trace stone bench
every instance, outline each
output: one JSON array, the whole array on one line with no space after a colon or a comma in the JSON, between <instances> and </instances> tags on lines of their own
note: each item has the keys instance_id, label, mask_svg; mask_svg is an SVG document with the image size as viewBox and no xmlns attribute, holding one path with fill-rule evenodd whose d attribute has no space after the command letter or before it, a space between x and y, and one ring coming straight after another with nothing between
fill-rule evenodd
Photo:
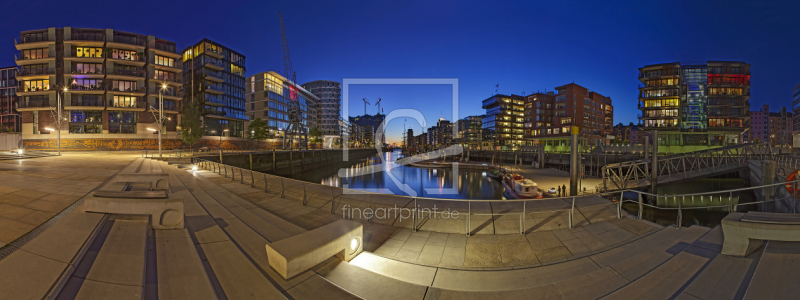
<instances>
[{"instance_id":1,"label":"stone bench","mask_svg":"<svg viewBox=\"0 0 800 300\"><path fill-rule=\"evenodd\" d=\"M84 198L84 211L89 212L140 215L150 215L151 223L151 227L156 230L169 229L180 229L184 228L184 205L183 200L177 197L171 197L165 192L161 192L160 197L148 197L140 198L136 197L140 192L111 192L113 197L102 197L108 193L108 191L100 191L92 193Z\"/></svg>"},{"instance_id":2,"label":"stone bench","mask_svg":"<svg viewBox=\"0 0 800 300\"><path fill-rule=\"evenodd\" d=\"M724 238L722 254L743 257L749 255L763 245L763 240L786 241L800 241L800 214L770 213L758 212L738 213L734 212L725 217L722 221L722 227Z\"/></svg>"},{"instance_id":3,"label":"stone bench","mask_svg":"<svg viewBox=\"0 0 800 300\"><path fill-rule=\"evenodd\" d=\"M339 220L324 226L266 245L266 250L270 267L272 268L285 279L290 278L307 270L335 255L345 261L349 261L363 251L363 225L357 222L346 220Z\"/></svg>"},{"instance_id":4,"label":"stone bench","mask_svg":"<svg viewBox=\"0 0 800 300\"><path fill-rule=\"evenodd\" d=\"M169 190L169 174L165 173L121 173L114 176L113 182L121 183L125 182L130 183L150 183L150 190Z\"/></svg>"}]
</instances>

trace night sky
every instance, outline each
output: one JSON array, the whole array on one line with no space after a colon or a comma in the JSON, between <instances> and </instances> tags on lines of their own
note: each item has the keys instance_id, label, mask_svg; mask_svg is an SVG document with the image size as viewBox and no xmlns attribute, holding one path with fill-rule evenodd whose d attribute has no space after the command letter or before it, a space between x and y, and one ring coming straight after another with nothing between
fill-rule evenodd
<instances>
[{"instance_id":1,"label":"night sky","mask_svg":"<svg viewBox=\"0 0 800 300\"><path fill-rule=\"evenodd\" d=\"M494 94L497 83L501 94L529 94L573 82L612 98L615 108L614 123L637 122L637 68L649 64L688 61L725 60L744 61L751 64L751 109L756 110L766 103L774 110L791 105L791 89L800 82L800 1L596 1L503 1L481 2L453 1L369 1L361 2L313 1L194 1L188 2L143 1L3 1L0 5L0 39L7 42L0 49L0 65L14 65L14 42L20 31L51 27L108 28L150 35L177 42L180 50L206 36L247 56L247 75L270 70L282 72L282 54L278 8L283 12L295 72L300 83L319 79L340 81L344 78L459 78L459 117L482 114L479 102ZM424 112L429 127L441 116L452 119L450 88L445 86L357 86L350 91L350 115L362 114L364 96L371 102L368 114L376 113L375 101L380 97L385 111L401 108L413 108ZM387 142L398 142L403 120L391 122ZM417 125L412 127L418 135L421 128Z\"/></svg>"}]
</instances>

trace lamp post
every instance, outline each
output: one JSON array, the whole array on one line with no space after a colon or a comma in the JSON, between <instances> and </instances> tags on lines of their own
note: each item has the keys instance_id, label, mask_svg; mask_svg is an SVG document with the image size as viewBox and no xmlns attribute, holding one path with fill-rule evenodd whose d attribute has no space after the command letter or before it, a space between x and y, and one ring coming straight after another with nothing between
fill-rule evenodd
<instances>
[{"instance_id":1,"label":"lamp post","mask_svg":"<svg viewBox=\"0 0 800 300\"><path fill-rule=\"evenodd\" d=\"M159 127L158 132L159 156L160 157L162 157L162 140L163 122L164 118L163 109L163 91L167 89L167 86L164 82L159 90L159 118L158 123Z\"/></svg>"},{"instance_id":2,"label":"lamp post","mask_svg":"<svg viewBox=\"0 0 800 300\"><path fill-rule=\"evenodd\" d=\"M60 132L63 125L62 108L61 98L61 94L57 92L57 113L53 114L56 119L54 123L55 129L47 127L46 130L51 131L56 131L57 135L57 139L58 155L61 156L61 151ZM65 87L57 86L57 90L60 89L65 93L69 90ZM52 108L51 109L51 113L53 113Z\"/></svg>"}]
</instances>

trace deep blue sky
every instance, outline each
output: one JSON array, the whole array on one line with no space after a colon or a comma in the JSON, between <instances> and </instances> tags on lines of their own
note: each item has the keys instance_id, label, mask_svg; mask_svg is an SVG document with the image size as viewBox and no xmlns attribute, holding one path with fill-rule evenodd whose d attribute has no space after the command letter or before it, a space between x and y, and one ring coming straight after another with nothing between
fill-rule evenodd
<instances>
[{"instance_id":1,"label":"deep blue sky","mask_svg":"<svg viewBox=\"0 0 800 300\"><path fill-rule=\"evenodd\" d=\"M354 2L322 1L197 1L187 2L155 1L2 1L0 8L5 14L0 20L0 39L7 42L0 49L0 65L13 65L13 40L23 30L65 26L115 29L153 35L177 42L181 49L206 36L246 55L248 75L269 70L282 71L282 58L278 9L283 11L294 67L300 83L317 79L338 80L351 77L442 77L459 79L460 116L481 114L480 101L492 95L500 83L500 93L529 93L575 82L612 98L616 107L615 122L636 122L637 68L648 64L680 61L739 60L752 64L751 101L754 110L766 103L775 108L790 106L790 89L800 82L800 1L595 1L493 1L489 2L445 1L376 1ZM428 90L402 89L381 89L363 87L360 94L351 93L352 114L363 113L362 97L368 97L371 103L381 96L386 111L398 108L415 108L424 111L430 127L449 105L450 93L446 87ZM390 126L399 134L401 123Z\"/></svg>"}]
</instances>

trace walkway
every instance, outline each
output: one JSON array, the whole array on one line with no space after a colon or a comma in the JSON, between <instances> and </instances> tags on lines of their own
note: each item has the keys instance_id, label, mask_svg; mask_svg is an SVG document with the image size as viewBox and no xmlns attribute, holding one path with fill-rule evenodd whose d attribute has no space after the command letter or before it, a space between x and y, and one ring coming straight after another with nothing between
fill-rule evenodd
<instances>
[{"instance_id":1,"label":"walkway","mask_svg":"<svg viewBox=\"0 0 800 300\"><path fill-rule=\"evenodd\" d=\"M237 174L235 181L204 171L193 172L165 163L139 158L123 168L127 172L170 172L171 195L183 197L186 207L186 229L155 231L148 229L145 217L84 213L79 206L19 250L0 261L0 294L11 299L71 298L160 299L482 299L581 299L610 298L757 299L794 297L800 288L792 283L800 266L800 248L797 243L771 243L746 259L718 255L722 241L721 229L696 226L680 229L659 227L629 218L618 219L599 198L579 201L577 229L563 229L563 215L544 216L546 206L559 207L555 201L544 203L526 219L525 234L492 234L488 231L506 230L502 219L476 225L470 238L459 232L412 231L405 228L407 221L396 224L364 220L366 251L349 263L334 257L293 278L283 281L268 265L264 245L341 218L341 203L361 204L360 195L347 195L333 202L309 189L304 207L301 187L290 188L284 199L270 189L253 188ZM393 198L367 202L376 206L400 202ZM451 226L441 224L429 227L449 230ZM463 245L464 259L458 254ZM120 188L108 185L100 188Z\"/></svg>"}]
</instances>

